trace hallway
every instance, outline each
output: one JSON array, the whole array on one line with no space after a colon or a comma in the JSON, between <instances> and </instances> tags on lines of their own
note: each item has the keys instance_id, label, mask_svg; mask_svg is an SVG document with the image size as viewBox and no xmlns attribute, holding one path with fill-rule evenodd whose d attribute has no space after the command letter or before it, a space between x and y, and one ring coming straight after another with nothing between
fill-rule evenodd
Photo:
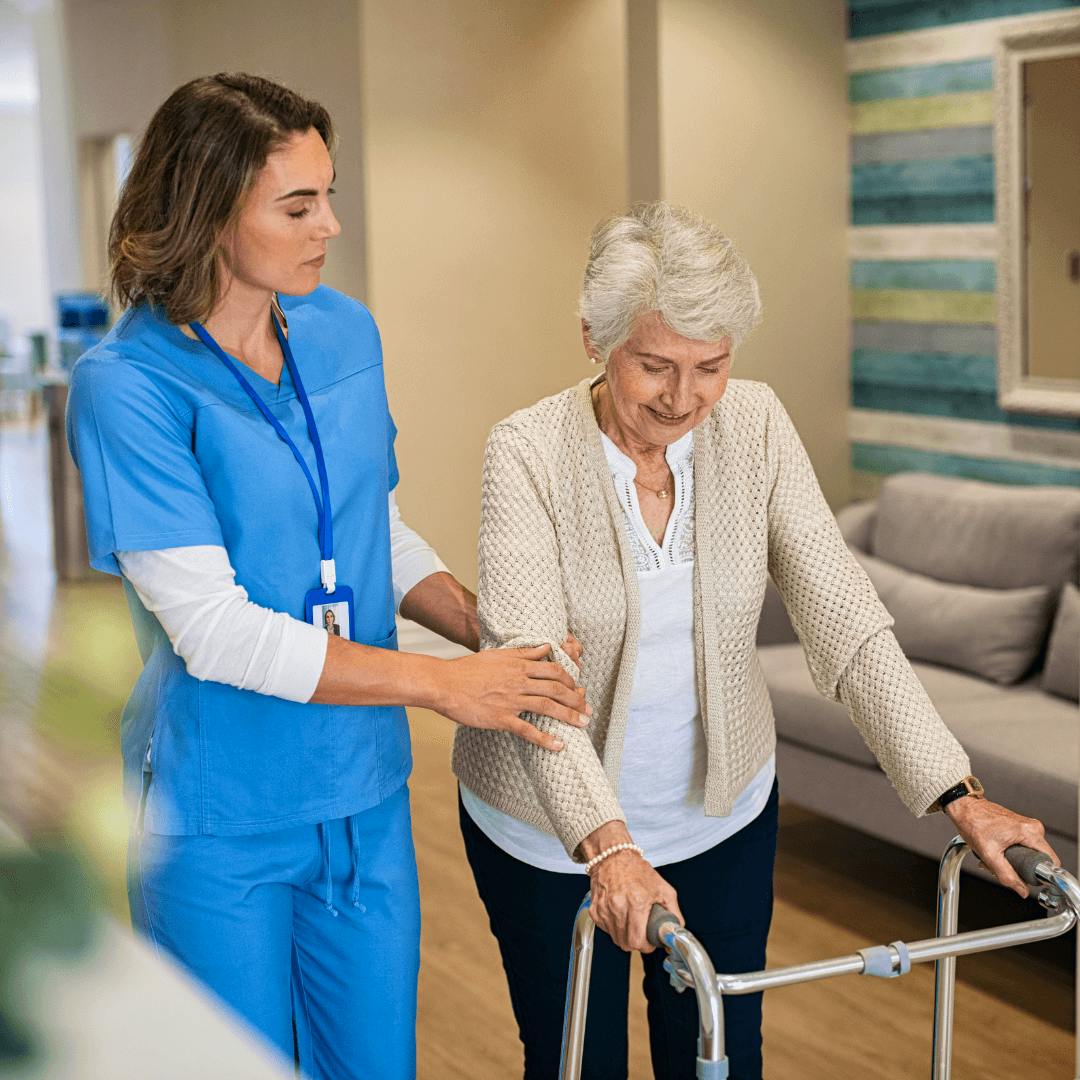
<instances>
[{"instance_id":1,"label":"hallway","mask_svg":"<svg viewBox=\"0 0 1080 1080\"><path fill-rule=\"evenodd\" d=\"M123 919L123 819L119 799L118 727L122 704L140 666L121 589L109 579L57 586L51 573L44 432L40 427L19 423L0 427L0 710L6 735L35 731L57 746L73 777L71 830L103 877L105 903ZM502 1080L520 1073L520 1054L498 956L467 869L457 828L453 780L446 764L453 730L447 720L417 711L412 717L416 765L411 785L423 900L424 935L419 1038L421 1078ZM770 966L841 954L870 943L932 935L934 867L926 861L787 805L783 810ZM772 992L765 1005L767 1074L785 1080L820 1080L866 1075L887 1080L924 1076L929 1058L933 971L919 968L900 982L848 979ZM1071 937L1035 954L998 954L961 960L955 1059L957 1080L1004 1078L1033 1072L1051 1078L1072 1077ZM979 881L964 881L966 906L979 908L985 924L1023 917L1021 906L1011 895ZM643 998L635 986L631 1019L633 1078L649 1076Z\"/></svg>"}]
</instances>

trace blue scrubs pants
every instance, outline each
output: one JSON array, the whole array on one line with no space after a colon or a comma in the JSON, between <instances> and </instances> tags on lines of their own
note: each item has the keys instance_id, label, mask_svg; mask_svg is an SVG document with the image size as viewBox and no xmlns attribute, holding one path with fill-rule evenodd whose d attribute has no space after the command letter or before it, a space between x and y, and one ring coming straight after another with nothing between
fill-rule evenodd
<instances>
[{"instance_id":1,"label":"blue scrubs pants","mask_svg":"<svg viewBox=\"0 0 1080 1080\"><path fill-rule=\"evenodd\" d=\"M240 836L168 836L145 833L133 835L130 854L129 895L134 925L160 949L179 961L291 1060L296 1049L304 1076L331 1080L412 1080L415 1076L415 1031L420 921L418 887L407 786L378 805L353 817L263 834Z\"/></svg>"}]
</instances>

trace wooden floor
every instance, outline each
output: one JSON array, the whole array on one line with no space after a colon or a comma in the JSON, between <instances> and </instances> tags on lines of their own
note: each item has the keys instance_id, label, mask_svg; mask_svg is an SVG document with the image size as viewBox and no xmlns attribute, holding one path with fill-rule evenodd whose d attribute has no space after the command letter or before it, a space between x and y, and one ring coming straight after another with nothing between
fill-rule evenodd
<instances>
[{"instance_id":1,"label":"wooden floor","mask_svg":"<svg viewBox=\"0 0 1080 1080\"><path fill-rule=\"evenodd\" d=\"M107 904L122 912L123 837L117 745L120 708L139 666L121 590L109 581L54 588L49 572L41 432L0 426L0 722L7 731L21 724L44 733L77 763L78 838L103 876ZM521 1075L521 1056L498 956L465 861L457 825L454 784L447 766L452 731L449 721L419 711L412 716L416 766L411 786L421 880L424 925L419 1034L420 1076L426 1080L504 1080ZM934 868L926 861L789 806L782 806L777 901L768 962L779 965L845 953L863 945L932 935ZM766 1075L775 1080L828 1080L867 1076L882 1080L924 1078L928 1071L932 986L931 971L917 967L907 978L889 982L852 977L770 992L765 1001ZM1037 1075L1052 1080L1073 1080L1071 942L1033 953L1002 953L960 960L954 1079L969 1080ZM983 925L1020 917L1025 908L1002 890L965 878L964 911L977 911ZM643 1000L635 984L630 1017L632 1078L649 1077Z\"/></svg>"},{"instance_id":2,"label":"wooden floor","mask_svg":"<svg viewBox=\"0 0 1080 1080\"><path fill-rule=\"evenodd\" d=\"M521 1076L521 1055L494 939L484 933L485 917L468 872L457 825L454 783L446 766L451 738L450 724L433 714L412 715L416 766L411 786L423 894L424 928L419 1031L420 1076L480 1080ZM768 963L777 966L846 953L868 944L932 936L935 870L929 862L790 806L782 806L776 906ZM904 979L889 981L853 977L769 992L765 1000L766 1076L779 1080L824 1080L869 1076L883 1080L921 1078L928 1074L933 989L931 969L918 967ZM999 954L967 958L959 962L954 1079L1014 1078L1022 1073L1072 1080L1073 985L1067 945L1038 955ZM979 910L983 925L1024 917L1027 907L1001 889L964 877L964 907ZM643 997L635 979L631 1005L631 1079L650 1078Z\"/></svg>"}]
</instances>

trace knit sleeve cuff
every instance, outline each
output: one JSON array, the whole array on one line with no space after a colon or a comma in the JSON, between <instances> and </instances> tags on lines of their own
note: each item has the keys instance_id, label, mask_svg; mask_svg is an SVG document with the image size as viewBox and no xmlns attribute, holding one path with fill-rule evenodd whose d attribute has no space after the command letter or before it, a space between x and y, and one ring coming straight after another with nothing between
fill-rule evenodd
<instances>
[{"instance_id":1,"label":"knit sleeve cuff","mask_svg":"<svg viewBox=\"0 0 1080 1080\"><path fill-rule=\"evenodd\" d=\"M625 816L617 802L613 801L612 805L606 809L598 807L589 815L576 817L570 828L560 828L558 835L568 854L574 862L583 863L587 861L579 849L585 838L605 824L614 821L626 822Z\"/></svg>"}]
</instances>

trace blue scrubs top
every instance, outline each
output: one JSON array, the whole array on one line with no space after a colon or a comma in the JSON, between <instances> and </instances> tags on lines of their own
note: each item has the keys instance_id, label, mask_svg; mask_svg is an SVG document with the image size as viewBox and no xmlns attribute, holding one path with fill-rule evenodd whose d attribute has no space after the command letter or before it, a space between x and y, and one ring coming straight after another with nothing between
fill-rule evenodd
<instances>
[{"instance_id":1,"label":"blue scrubs top","mask_svg":"<svg viewBox=\"0 0 1080 1080\"><path fill-rule=\"evenodd\" d=\"M250 601L304 619L304 595L320 584L317 514L311 491L297 462L220 360L147 305L127 311L106 338L76 362L68 402L68 439L82 478L91 565L119 575L115 552L195 545L224 545ZM408 728L403 708L296 703L191 677L158 623L127 587L145 665L122 717L122 743L127 791L137 799L147 762L152 775L145 807L145 828L157 833L235 835L259 833L348 816L376 805L400 788L412 768ZM291 345L323 442L332 499L337 579L355 591L355 641L396 649L389 541L388 495L397 482L393 424L385 395L380 339L372 316L361 304L325 286L302 298L281 297ZM278 386L247 370L251 383L300 448L314 476L316 465L301 406L285 368Z\"/></svg>"}]
</instances>

